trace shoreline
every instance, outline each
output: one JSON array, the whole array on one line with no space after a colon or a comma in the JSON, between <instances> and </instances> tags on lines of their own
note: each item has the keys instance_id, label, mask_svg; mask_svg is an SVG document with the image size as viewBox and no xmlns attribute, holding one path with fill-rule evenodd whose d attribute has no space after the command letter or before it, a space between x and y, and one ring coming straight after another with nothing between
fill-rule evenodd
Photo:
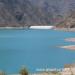
<instances>
[{"instance_id":1,"label":"shoreline","mask_svg":"<svg viewBox=\"0 0 75 75\"><path fill-rule=\"evenodd\" d=\"M71 50L75 50L75 45L68 45L66 46L60 46L60 48L68 49ZM65 41L70 42L75 42L75 38L66 38Z\"/></svg>"},{"instance_id":2,"label":"shoreline","mask_svg":"<svg viewBox=\"0 0 75 75\"><path fill-rule=\"evenodd\" d=\"M69 45L67 46L60 46L60 48L68 49L71 50L75 50L75 45Z\"/></svg>"},{"instance_id":3,"label":"shoreline","mask_svg":"<svg viewBox=\"0 0 75 75\"><path fill-rule=\"evenodd\" d=\"M57 31L61 31L70 32L75 32L75 28L69 28L71 29L65 28L56 28L56 26L49 26L45 25L47 26L31 26L19 27L0 27L0 29L52 29Z\"/></svg>"},{"instance_id":4,"label":"shoreline","mask_svg":"<svg viewBox=\"0 0 75 75\"><path fill-rule=\"evenodd\" d=\"M55 27L53 26L28 26L24 27L0 27L0 29L53 29Z\"/></svg>"},{"instance_id":5,"label":"shoreline","mask_svg":"<svg viewBox=\"0 0 75 75\"><path fill-rule=\"evenodd\" d=\"M27 29L27 27L0 27L0 29Z\"/></svg>"},{"instance_id":6,"label":"shoreline","mask_svg":"<svg viewBox=\"0 0 75 75\"><path fill-rule=\"evenodd\" d=\"M64 31L69 32L75 32L75 28L56 28L55 26L54 30Z\"/></svg>"}]
</instances>

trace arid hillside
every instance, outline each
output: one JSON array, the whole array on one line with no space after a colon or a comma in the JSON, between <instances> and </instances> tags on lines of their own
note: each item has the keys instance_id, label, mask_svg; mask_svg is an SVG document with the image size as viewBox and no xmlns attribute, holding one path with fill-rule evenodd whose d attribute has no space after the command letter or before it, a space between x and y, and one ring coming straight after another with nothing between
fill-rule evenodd
<instances>
[{"instance_id":1,"label":"arid hillside","mask_svg":"<svg viewBox=\"0 0 75 75\"><path fill-rule=\"evenodd\" d=\"M67 16L74 11L75 6L74 2L75 2L74 0L67 0L69 1L61 0L62 1L58 0L0 0L0 26L3 27L7 26L18 27L22 26L25 27L23 26L38 25L55 25L63 21Z\"/></svg>"}]
</instances>

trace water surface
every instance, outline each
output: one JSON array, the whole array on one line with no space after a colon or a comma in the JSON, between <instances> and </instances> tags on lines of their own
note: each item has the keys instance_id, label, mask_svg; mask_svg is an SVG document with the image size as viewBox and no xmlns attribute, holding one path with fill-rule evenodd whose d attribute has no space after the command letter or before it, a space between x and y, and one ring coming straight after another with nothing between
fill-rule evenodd
<instances>
[{"instance_id":1,"label":"water surface","mask_svg":"<svg viewBox=\"0 0 75 75\"><path fill-rule=\"evenodd\" d=\"M14 73L18 72L21 66L24 65L31 71L29 72L35 72L37 68L47 68L45 67L52 68L62 68L64 65L65 64L75 63L75 51L65 50L67 49L58 48L58 46L65 45L72 45L70 44L74 45L75 43L67 42L64 41L65 38L75 37L75 33L73 32L65 32L61 31L47 30L0 30L0 69L3 70L4 70L10 73Z\"/></svg>"}]
</instances>

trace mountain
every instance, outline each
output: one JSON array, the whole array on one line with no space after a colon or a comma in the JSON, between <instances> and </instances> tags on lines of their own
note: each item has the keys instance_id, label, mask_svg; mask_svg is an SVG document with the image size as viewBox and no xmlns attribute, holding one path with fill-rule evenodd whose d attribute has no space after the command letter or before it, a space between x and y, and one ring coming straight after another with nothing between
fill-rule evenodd
<instances>
[{"instance_id":1,"label":"mountain","mask_svg":"<svg viewBox=\"0 0 75 75\"><path fill-rule=\"evenodd\" d=\"M0 26L2 27L9 26L18 27L22 26L25 27L23 26L38 25L55 25L61 22L68 16L71 14L73 14L74 9L75 7L75 3L74 5L75 1L73 0L0 0Z\"/></svg>"}]
</instances>

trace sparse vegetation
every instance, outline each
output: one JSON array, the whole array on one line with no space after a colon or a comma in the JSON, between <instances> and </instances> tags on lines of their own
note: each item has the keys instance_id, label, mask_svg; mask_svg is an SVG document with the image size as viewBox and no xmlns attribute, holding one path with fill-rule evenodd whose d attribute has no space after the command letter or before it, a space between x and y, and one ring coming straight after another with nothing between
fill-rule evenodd
<instances>
[{"instance_id":1,"label":"sparse vegetation","mask_svg":"<svg viewBox=\"0 0 75 75\"><path fill-rule=\"evenodd\" d=\"M23 75L28 75L28 72L26 68L24 67L20 70L20 74Z\"/></svg>"},{"instance_id":2,"label":"sparse vegetation","mask_svg":"<svg viewBox=\"0 0 75 75\"><path fill-rule=\"evenodd\" d=\"M6 73L4 71L0 71L0 75L6 75Z\"/></svg>"}]
</instances>

